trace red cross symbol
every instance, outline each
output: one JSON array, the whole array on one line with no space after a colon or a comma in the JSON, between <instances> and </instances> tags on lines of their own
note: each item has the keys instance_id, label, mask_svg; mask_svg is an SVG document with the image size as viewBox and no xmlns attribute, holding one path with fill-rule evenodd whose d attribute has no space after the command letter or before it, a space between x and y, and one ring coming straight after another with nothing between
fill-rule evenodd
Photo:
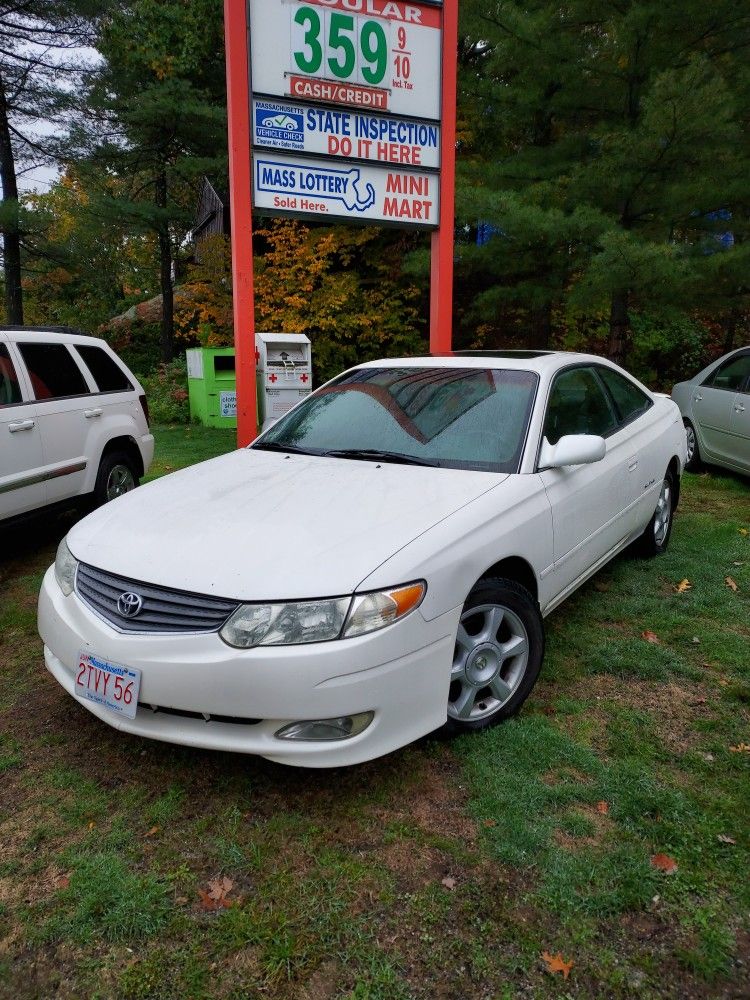
<instances>
[{"instance_id":1,"label":"red cross symbol","mask_svg":"<svg viewBox=\"0 0 750 1000\"><path fill-rule=\"evenodd\" d=\"M308 380L308 375L306 374L302 374L300 377L301 381L305 384Z\"/></svg>"},{"instance_id":2,"label":"red cross symbol","mask_svg":"<svg viewBox=\"0 0 750 1000\"><path fill-rule=\"evenodd\" d=\"M277 377L275 374L271 374L269 378L269 380L271 383L275 383L277 381Z\"/></svg>"},{"instance_id":3,"label":"red cross symbol","mask_svg":"<svg viewBox=\"0 0 750 1000\"><path fill-rule=\"evenodd\" d=\"M256 349L255 352L255 358L256 364L259 362L260 358L260 353L258 349Z\"/></svg>"}]
</instances>

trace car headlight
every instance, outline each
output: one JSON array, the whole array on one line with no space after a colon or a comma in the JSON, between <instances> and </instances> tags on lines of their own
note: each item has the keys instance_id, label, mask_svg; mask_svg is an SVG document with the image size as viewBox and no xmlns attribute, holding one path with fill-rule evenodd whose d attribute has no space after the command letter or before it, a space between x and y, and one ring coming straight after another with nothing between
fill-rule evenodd
<instances>
[{"instance_id":1,"label":"car headlight","mask_svg":"<svg viewBox=\"0 0 750 1000\"><path fill-rule=\"evenodd\" d=\"M351 601L351 597L337 599L280 604L241 605L221 629L220 635L229 645L239 648L249 648L257 646L300 644L333 640L339 638Z\"/></svg>"},{"instance_id":2,"label":"car headlight","mask_svg":"<svg viewBox=\"0 0 750 1000\"><path fill-rule=\"evenodd\" d=\"M406 616L420 605L426 592L426 583L418 582L389 590L354 596L342 637L346 638L366 634L383 628Z\"/></svg>"},{"instance_id":3,"label":"car headlight","mask_svg":"<svg viewBox=\"0 0 750 1000\"><path fill-rule=\"evenodd\" d=\"M329 641L363 635L383 628L404 617L419 606L426 592L426 585L420 582L385 591L334 599L276 604L246 604L239 607L220 630L220 636L228 644L237 648L302 644Z\"/></svg>"},{"instance_id":4,"label":"car headlight","mask_svg":"<svg viewBox=\"0 0 750 1000\"><path fill-rule=\"evenodd\" d=\"M55 577L62 591L67 597L74 589L76 573L78 562L72 555L68 547L65 538L60 543L57 550L55 562Z\"/></svg>"}]
</instances>

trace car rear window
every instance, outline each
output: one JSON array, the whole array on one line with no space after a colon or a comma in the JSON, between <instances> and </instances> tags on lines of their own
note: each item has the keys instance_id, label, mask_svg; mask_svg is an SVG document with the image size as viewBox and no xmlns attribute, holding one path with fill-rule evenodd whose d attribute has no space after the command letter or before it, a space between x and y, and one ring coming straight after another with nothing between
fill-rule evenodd
<instances>
[{"instance_id":1,"label":"car rear window","mask_svg":"<svg viewBox=\"0 0 750 1000\"><path fill-rule=\"evenodd\" d=\"M121 368L102 348L93 346L76 345L75 349L89 369L100 392L111 392L132 390L133 386Z\"/></svg>"},{"instance_id":2,"label":"car rear window","mask_svg":"<svg viewBox=\"0 0 750 1000\"><path fill-rule=\"evenodd\" d=\"M0 343L0 407L16 404L22 401L21 391L16 372L6 346Z\"/></svg>"},{"instance_id":3,"label":"car rear window","mask_svg":"<svg viewBox=\"0 0 750 1000\"><path fill-rule=\"evenodd\" d=\"M24 343L17 344L27 368L36 400L43 400L89 394L89 389L81 372L65 344Z\"/></svg>"}]
</instances>

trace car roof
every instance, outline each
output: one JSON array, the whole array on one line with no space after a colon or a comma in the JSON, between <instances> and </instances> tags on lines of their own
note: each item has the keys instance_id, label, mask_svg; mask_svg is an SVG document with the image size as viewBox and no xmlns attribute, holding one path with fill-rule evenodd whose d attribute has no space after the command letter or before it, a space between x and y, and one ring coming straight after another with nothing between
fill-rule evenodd
<instances>
[{"instance_id":1,"label":"car roof","mask_svg":"<svg viewBox=\"0 0 750 1000\"><path fill-rule=\"evenodd\" d=\"M356 366L360 368L375 367L417 367L472 368L513 369L536 372L540 374L548 374L570 365L595 363L617 368L614 363L600 356L575 352L551 351L507 350L509 351L466 351L448 352L424 356L384 359L366 362Z\"/></svg>"},{"instance_id":2,"label":"car roof","mask_svg":"<svg viewBox=\"0 0 750 1000\"><path fill-rule=\"evenodd\" d=\"M25 334L42 335L47 338L63 343L91 342L102 343L101 339L85 333L77 328L66 326L43 326L7 325L0 326L0 335L5 334L9 335L11 339L15 339L14 334Z\"/></svg>"}]
</instances>

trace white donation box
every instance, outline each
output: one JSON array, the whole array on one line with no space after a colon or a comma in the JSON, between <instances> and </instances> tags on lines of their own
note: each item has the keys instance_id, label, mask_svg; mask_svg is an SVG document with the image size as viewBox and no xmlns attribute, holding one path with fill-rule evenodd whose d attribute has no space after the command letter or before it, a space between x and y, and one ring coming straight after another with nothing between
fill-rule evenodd
<instances>
[{"instance_id":1,"label":"white donation box","mask_svg":"<svg viewBox=\"0 0 750 1000\"><path fill-rule=\"evenodd\" d=\"M304 334L256 333L256 356L259 420L261 431L265 431L302 399L311 393L312 387L311 342Z\"/></svg>"}]
</instances>

